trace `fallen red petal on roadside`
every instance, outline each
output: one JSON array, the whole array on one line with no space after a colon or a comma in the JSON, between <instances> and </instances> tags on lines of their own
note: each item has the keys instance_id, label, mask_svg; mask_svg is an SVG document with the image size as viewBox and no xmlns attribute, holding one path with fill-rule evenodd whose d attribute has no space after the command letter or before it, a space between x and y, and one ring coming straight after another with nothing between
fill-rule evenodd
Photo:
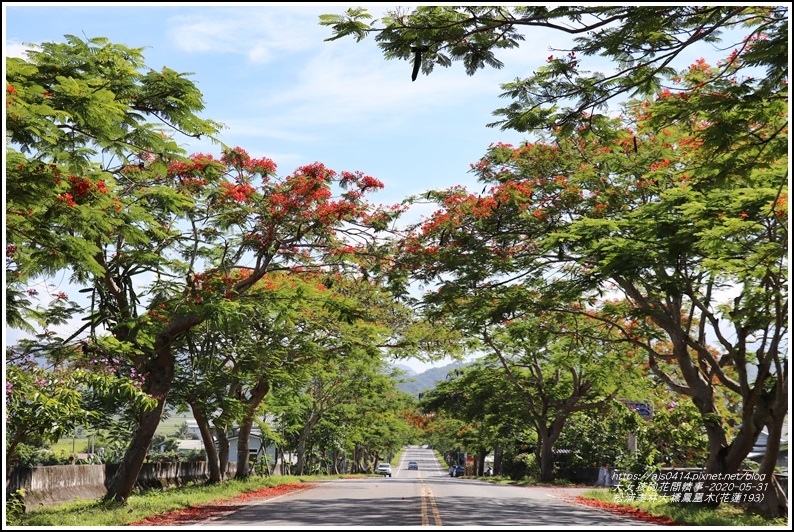
<instances>
[{"instance_id":1,"label":"fallen red petal on roadside","mask_svg":"<svg viewBox=\"0 0 794 532\"><path fill-rule=\"evenodd\" d=\"M300 483L295 483L263 488L257 490L244 493L234 497L203 505L166 512L129 524L131 526L159 526L180 525L208 519L218 515L222 515L242 508L245 502L282 495L314 487L314 484Z\"/></svg>"},{"instance_id":2,"label":"fallen red petal on roadside","mask_svg":"<svg viewBox=\"0 0 794 532\"><path fill-rule=\"evenodd\" d=\"M661 525L668 526L678 526L680 524L664 516L656 516L638 508L627 506L623 506L603 501L588 499L581 496L576 496L571 500L574 502L603 509L615 513L628 516Z\"/></svg>"}]
</instances>

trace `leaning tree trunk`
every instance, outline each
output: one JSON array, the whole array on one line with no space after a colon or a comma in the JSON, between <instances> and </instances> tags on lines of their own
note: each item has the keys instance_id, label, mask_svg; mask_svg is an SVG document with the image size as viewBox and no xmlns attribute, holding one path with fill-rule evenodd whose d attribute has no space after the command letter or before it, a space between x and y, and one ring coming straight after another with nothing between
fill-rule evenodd
<instances>
[{"instance_id":1,"label":"leaning tree trunk","mask_svg":"<svg viewBox=\"0 0 794 532\"><path fill-rule=\"evenodd\" d=\"M269 391L269 387L266 381L260 379L252 390L250 396L246 402L246 410L245 417L242 421L238 437L238 445L237 468L235 478L241 479L250 476L250 435L255 415L257 410Z\"/></svg>"},{"instance_id":2,"label":"leaning tree trunk","mask_svg":"<svg viewBox=\"0 0 794 532\"><path fill-rule=\"evenodd\" d=\"M220 483L223 478L221 471L218 451L215 445L208 419L201 408L196 403L191 403L191 408L195 420L196 420L207 455L209 478L207 484L213 484Z\"/></svg>"},{"instance_id":3,"label":"leaning tree trunk","mask_svg":"<svg viewBox=\"0 0 794 532\"><path fill-rule=\"evenodd\" d=\"M167 396L170 391L174 374L174 359L168 346L161 346L147 375L146 385L145 389L150 396L157 400L157 405L153 410L142 412L139 425L133 434L118 470L109 481L107 485L107 492L103 500L115 500L126 504L128 499L132 492L165 408Z\"/></svg>"},{"instance_id":4,"label":"leaning tree trunk","mask_svg":"<svg viewBox=\"0 0 794 532\"><path fill-rule=\"evenodd\" d=\"M788 498L774 474L780 450L780 442L782 437L784 424L788 409L775 408L776 404L788 404L787 381L787 373L784 379L780 378L777 393L773 397L772 406L768 410L769 414L767 426L769 430L765 452L759 469L760 485L767 489L755 491L763 496L762 500L750 505L752 509L766 515L782 517L788 515Z\"/></svg>"},{"instance_id":5,"label":"leaning tree trunk","mask_svg":"<svg viewBox=\"0 0 794 532\"><path fill-rule=\"evenodd\" d=\"M103 499L120 501L125 504L133 490L142 466L165 408L167 398L171 388L175 372L175 358L171 349L173 342L181 335L203 320L195 316L183 316L173 320L158 334L154 346L153 357L143 368L139 368L146 377L144 389L157 403L155 409L142 413L139 425L133 435L117 472L107 483L107 492Z\"/></svg>"},{"instance_id":6,"label":"leaning tree trunk","mask_svg":"<svg viewBox=\"0 0 794 532\"><path fill-rule=\"evenodd\" d=\"M786 384L782 377L774 379L770 390L763 389L770 375L767 367L761 369L756 377L754 386L742 388L742 422L740 430L729 443L725 426L714 404L714 387L699 367L695 365L689 355L689 347L684 333L661 320L660 324L667 331L673 343L676 360L687 385L685 389L673 384L673 390L690 396L702 417L708 440L709 454L705 468L706 478L715 479L704 482L702 488L704 504L711 506L719 506L719 497L714 500L707 497L711 492L711 485L739 471L763 428L777 412L787 412L788 396L782 389ZM773 485L771 474L766 479L769 483L768 490L772 491L768 505L779 508L781 503L787 503L786 496ZM770 462L776 461L780 449L774 445L768 449L767 457ZM657 372L661 379L670 385L670 380ZM775 466L767 464L768 471L772 471ZM772 422L773 427L780 424ZM774 430L771 426L770 433Z\"/></svg>"},{"instance_id":7,"label":"leaning tree trunk","mask_svg":"<svg viewBox=\"0 0 794 532\"><path fill-rule=\"evenodd\" d=\"M320 417L320 413L312 413L299 434L298 442L296 452L297 456L296 471L298 475L304 475L307 461L306 451L306 447L310 432Z\"/></svg>"},{"instance_id":8,"label":"leaning tree trunk","mask_svg":"<svg viewBox=\"0 0 794 532\"><path fill-rule=\"evenodd\" d=\"M250 435L252 424L252 420L246 420L241 423L238 435L237 460L237 468L235 478L240 479L250 477Z\"/></svg>"}]
</instances>

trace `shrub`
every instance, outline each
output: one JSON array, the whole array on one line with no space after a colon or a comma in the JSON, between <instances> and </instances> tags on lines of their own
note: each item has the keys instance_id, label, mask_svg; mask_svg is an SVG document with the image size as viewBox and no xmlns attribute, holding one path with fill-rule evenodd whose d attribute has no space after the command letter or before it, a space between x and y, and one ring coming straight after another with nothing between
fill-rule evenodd
<instances>
[{"instance_id":1,"label":"shrub","mask_svg":"<svg viewBox=\"0 0 794 532\"><path fill-rule=\"evenodd\" d=\"M535 453L521 453L514 456L509 462L506 467L506 474L513 480L521 480L527 478L539 478L540 474L540 468Z\"/></svg>"},{"instance_id":2,"label":"shrub","mask_svg":"<svg viewBox=\"0 0 794 532\"><path fill-rule=\"evenodd\" d=\"M17 446L13 456L9 459L11 466L28 467L62 465L73 463L74 459L70 461L68 456L73 456L62 451L57 454L50 449L36 447L22 443Z\"/></svg>"},{"instance_id":3,"label":"shrub","mask_svg":"<svg viewBox=\"0 0 794 532\"><path fill-rule=\"evenodd\" d=\"M20 488L10 495L6 501L6 525L15 526L21 524L21 517L25 512L25 506L24 499L26 492L24 488Z\"/></svg>"}]
</instances>

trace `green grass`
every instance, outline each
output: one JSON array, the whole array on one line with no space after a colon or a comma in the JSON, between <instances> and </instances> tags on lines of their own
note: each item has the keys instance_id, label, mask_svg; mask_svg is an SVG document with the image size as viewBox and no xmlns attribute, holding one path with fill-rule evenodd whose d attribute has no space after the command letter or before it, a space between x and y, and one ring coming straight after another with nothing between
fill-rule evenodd
<instances>
[{"instance_id":1,"label":"green grass","mask_svg":"<svg viewBox=\"0 0 794 532\"><path fill-rule=\"evenodd\" d=\"M658 500L656 501L642 501L620 502L619 506L627 506L640 509L658 517L666 517L681 525L698 526L762 527L784 527L788 529L788 522L786 518L771 518L749 512L735 505L723 504L716 508L711 508L696 504L670 503ZM595 489L584 493L581 497L614 504L614 491L610 489Z\"/></svg>"},{"instance_id":2,"label":"green grass","mask_svg":"<svg viewBox=\"0 0 794 532\"><path fill-rule=\"evenodd\" d=\"M57 443L50 445L50 449L57 455L61 453L70 454L74 451L76 453L80 453L85 452L85 450L89 444L89 438L85 437L81 438L61 438Z\"/></svg>"},{"instance_id":3,"label":"green grass","mask_svg":"<svg viewBox=\"0 0 794 532\"><path fill-rule=\"evenodd\" d=\"M189 419L192 419L192 415L188 413L177 414L171 413L168 418L160 422L156 431L156 434L161 434L165 436L168 436L176 432L181 425Z\"/></svg>"},{"instance_id":4,"label":"green grass","mask_svg":"<svg viewBox=\"0 0 794 532\"><path fill-rule=\"evenodd\" d=\"M583 498L600 501L626 507L637 508L657 517L666 517L680 525L703 526L712 526L781 527L788 529L788 522L786 518L771 518L750 512L734 505L724 504L716 508L712 508L695 504L669 503L659 500L653 502L647 501L637 501L616 503L613 489L596 488L581 494ZM523 486L540 486L547 485L533 479L513 480L508 477L495 476L482 479L492 483ZM570 486L575 485L565 480L554 481L553 486Z\"/></svg>"},{"instance_id":5,"label":"green grass","mask_svg":"<svg viewBox=\"0 0 794 532\"><path fill-rule=\"evenodd\" d=\"M218 485L209 486L198 484L171 489L166 491L152 490L143 493L131 495L126 505L113 502L106 503L97 500L85 501L77 501L39 508L12 520L7 515L7 524L15 526L73 526L82 528L100 526L119 526L128 525L146 518L167 512L211 503L263 488L300 482L312 482L347 477L351 475L300 476L252 477L246 480L230 479Z\"/></svg>"},{"instance_id":6,"label":"green grass","mask_svg":"<svg viewBox=\"0 0 794 532\"><path fill-rule=\"evenodd\" d=\"M70 436L62 438L57 442L48 447L57 455L62 452L69 456L72 452L79 453L86 452L90 443L90 435L86 435L81 437L73 438ZM160 422L155 432L156 435L170 436L177 431L180 426L188 419L192 419L192 415L188 413L172 414L166 419Z\"/></svg>"}]
</instances>

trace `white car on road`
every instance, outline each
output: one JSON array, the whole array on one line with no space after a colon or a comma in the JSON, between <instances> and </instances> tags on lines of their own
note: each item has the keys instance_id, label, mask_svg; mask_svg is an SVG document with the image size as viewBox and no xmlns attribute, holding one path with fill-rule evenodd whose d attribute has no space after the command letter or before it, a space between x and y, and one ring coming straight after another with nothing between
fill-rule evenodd
<instances>
[{"instance_id":1,"label":"white car on road","mask_svg":"<svg viewBox=\"0 0 794 532\"><path fill-rule=\"evenodd\" d=\"M375 469L375 473L385 476L392 477L392 472L391 465L388 463L379 463Z\"/></svg>"}]
</instances>

